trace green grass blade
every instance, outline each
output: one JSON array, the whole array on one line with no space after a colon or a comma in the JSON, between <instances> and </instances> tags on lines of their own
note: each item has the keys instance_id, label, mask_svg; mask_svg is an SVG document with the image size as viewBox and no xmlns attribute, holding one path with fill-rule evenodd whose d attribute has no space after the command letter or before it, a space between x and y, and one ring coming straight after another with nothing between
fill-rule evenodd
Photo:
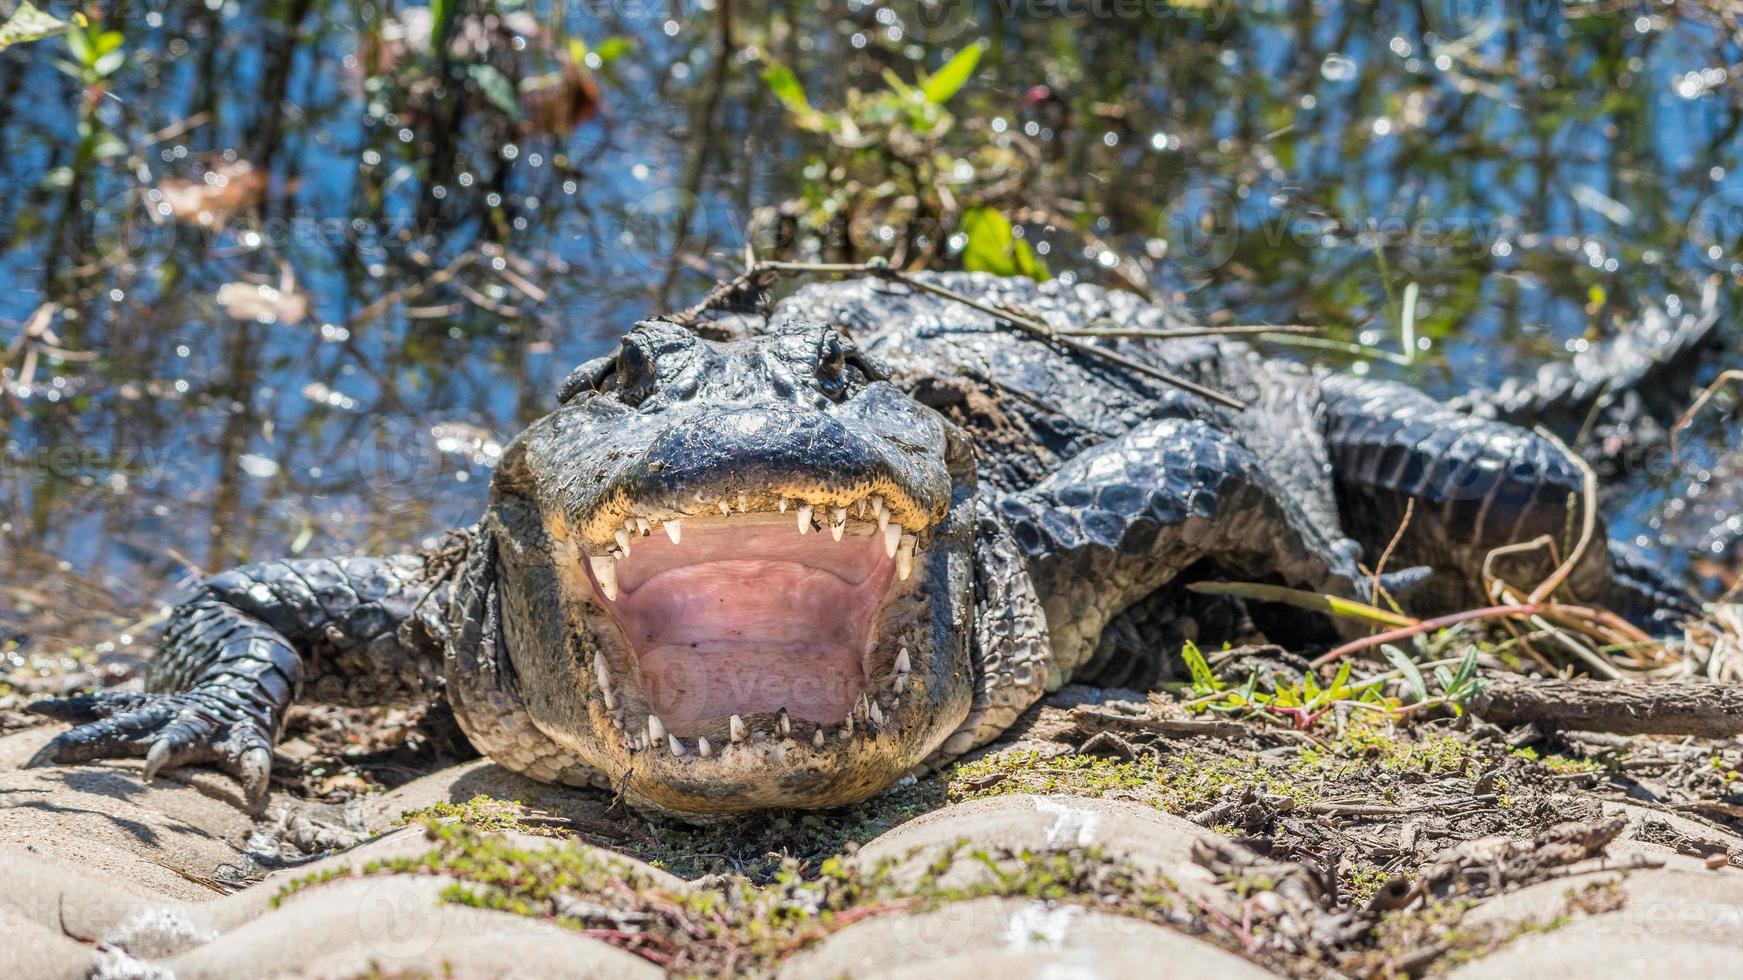
<instances>
[{"instance_id":1,"label":"green grass blade","mask_svg":"<svg viewBox=\"0 0 1743 980\"><path fill-rule=\"evenodd\" d=\"M1389 627L1400 628L1418 625L1418 620L1351 599L1268 584L1206 581L1187 585L1190 590L1201 594L1230 596L1257 601L1275 602L1343 617L1361 620Z\"/></svg>"}]
</instances>

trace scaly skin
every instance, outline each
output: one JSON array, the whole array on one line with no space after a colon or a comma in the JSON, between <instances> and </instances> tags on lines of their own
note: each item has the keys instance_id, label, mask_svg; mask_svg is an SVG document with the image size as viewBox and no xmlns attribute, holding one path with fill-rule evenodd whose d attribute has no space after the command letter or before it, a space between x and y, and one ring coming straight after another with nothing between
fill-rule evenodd
<instances>
[{"instance_id":1,"label":"scaly skin","mask_svg":"<svg viewBox=\"0 0 1743 980\"><path fill-rule=\"evenodd\" d=\"M875 278L803 288L764 321L742 315L716 324L746 339L711 342L666 322L639 325L617 355L581 365L563 386L560 407L514 439L496 472L485 517L439 557L255 564L211 579L175 616L147 680L152 694L100 694L36 707L81 725L51 741L33 765L146 754L150 768L212 760L239 774L251 796L264 790L269 747L292 700L387 677L401 695L441 690L472 742L503 765L542 780L616 788L637 806L688 814L849 804L993 739L1044 693L1070 680L1154 680L1174 643L1208 622L1189 613L1181 582L1210 575L1364 597L1360 557L1372 560L1396 531L1407 500L1416 510L1393 563L1434 569L1410 600L1425 611L1469 601L1480 560L1495 546L1566 528L1580 473L1551 442L1513 426L1458 414L1401 385L1350 379L1263 359L1244 345L1199 339L1119 342L1123 351L1241 398L1247 410L1228 410L1098 359L1066 356L960 305ZM837 547L864 567L839 586L848 606L869 595L859 699L838 719L754 708L668 727L646 656L673 619L636 619L647 595L684 601L683 586L655 585L681 534L733 568L735 541L749 548L742 589L710 592L697 621L759 630L770 607L754 575L806 581L770 556L785 549ZM1121 293L974 275L941 275L934 281L993 303L1011 304L1056 325L1180 326L1171 313ZM1570 587L1650 624L1694 610L1689 600L1600 544L1589 550ZM1282 643L1328 639L1341 627L1310 615L1254 605L1251 616ZM804 679L849 677L807 664Z\"/></svg>"}]
</instances>

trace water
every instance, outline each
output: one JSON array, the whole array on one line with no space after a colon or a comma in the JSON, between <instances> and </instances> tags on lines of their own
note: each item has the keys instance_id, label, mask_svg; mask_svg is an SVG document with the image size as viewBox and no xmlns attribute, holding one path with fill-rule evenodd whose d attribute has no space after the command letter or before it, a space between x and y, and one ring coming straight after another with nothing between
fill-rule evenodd
<instances>
[{"instance_id":1,"label":"water","mask_svg":"<svg viewBox=\"0 0 1743 980\"><path fill-rule=\"evenodd\" d=\"M500 443L551 404L558 380L644 315L692 302L753 243L763 255L894 258L950 266L960 208L984 201L1009 216L1053 274L1147 289L1216 323L1308 323L1390 360L1297 350L1448 393L1529 369L1615 331L1648 306L1690 302L1713 275L1729 314L1743 267L1743 97L1725 68L1743 61L1737 38L1694 3L1673 14L1649 4L1335 4L1087 4L1020 2L758 4L694 0L468 6L436 49L427 11L321 0L186 4L122 3L99 27L120 34L119 57L63 72L79 53L62 37L0 52L0 349L5 349L5 452L0 476L0 645L19 664L67 649L141 653L152 613L191 575L257 557L402 549L475 517ZM822 115L886 89L885 72L910 82L979 37L988 50L935 143L853 151L806 131L759 76L772 63L788 65ZM1400 350L1405 295L1414 294L1414 350ZM1701 427L1724 431L1727 398ZM1642 528L1650 491L1625 517Z\"/></svg>"}]
</instances>

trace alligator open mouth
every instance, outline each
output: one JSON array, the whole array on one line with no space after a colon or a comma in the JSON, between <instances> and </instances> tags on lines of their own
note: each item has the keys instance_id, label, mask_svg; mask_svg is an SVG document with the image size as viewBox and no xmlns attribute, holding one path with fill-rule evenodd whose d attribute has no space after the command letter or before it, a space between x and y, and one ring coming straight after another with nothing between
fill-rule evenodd
<instances>
[{"instance_id":1,"label":"alligator open mouth","mask_svg":"<svg viewBox=\"0 0 1743 980\"><path fill-rule=\"evenodd\" d=\"M594 593L617 627L628 657L594 654L595 681L630 749L707 757L748 741L787 742L823 749L835 741L870 736L890 718L911 679L912 663L899 637L882 636L882 614L913 573L920 536L894 520L882 496L867 494L847 504L813 504L794 498L768 498L769 509L758 509L748 495L719 501L715 509L683 517L631 516L612 532L608 554L590 553L585 564ZM589 552L607 548L601 540Z\"/></svg>"}]
</instances>

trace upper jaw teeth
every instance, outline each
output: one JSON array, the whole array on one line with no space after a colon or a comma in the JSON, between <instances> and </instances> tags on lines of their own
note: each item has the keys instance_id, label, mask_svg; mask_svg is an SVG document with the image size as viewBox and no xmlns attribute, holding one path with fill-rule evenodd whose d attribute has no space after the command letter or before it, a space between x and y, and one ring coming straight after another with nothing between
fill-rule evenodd
<instances>
[{"instance_id":1,"label":"upper jaw teeth","mask_svg":"<svg viewBox=\"0 0 1743 980\"><path fill-rule=\"evenodd\" d=\"M793 507L795 528L801 536L826 526L833 541L840 542L846 537L850 514L864 522L868 514L875 518L886 557L894 560L897 579L906 581L911 575L918 544L916 535L892 518L883 496L874 494L858 498L845 504L815 504L794 498L780 497L776 499L777 511L784 513ZM586 556L600 590L607 601L616 601L620 594L615 561L629 556L638 538L650 536L656 527L662 528L673 545L681 544L684 518L676 514L662 517L658 514L638 513L625 518L620 526L613 530L606 554ZM722 516L733 516L735 501L739 512L747 512L751 503L750 494L740 492L731 497L711 498L697 493L696 504L704 514L711 514L717 509ZM862 537L870 531L863 529L854 533Z\"/></svg>"}]
</instances>

